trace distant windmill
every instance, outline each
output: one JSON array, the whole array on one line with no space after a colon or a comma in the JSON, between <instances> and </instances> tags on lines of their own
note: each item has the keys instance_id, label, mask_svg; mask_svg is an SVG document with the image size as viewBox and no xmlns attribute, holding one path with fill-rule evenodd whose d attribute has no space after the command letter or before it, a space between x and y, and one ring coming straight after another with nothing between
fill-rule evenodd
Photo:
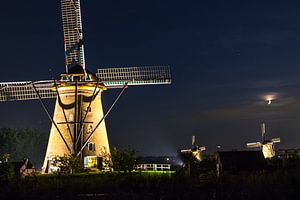
<instances>
[{"instance_id":1,"label":"distant windmill","mask_svg":"<svg viewBox=\"0 0 300 200\"><path fill-rule=\"evenodd\" d=\"M261 126L261 130L262 140L261 142L247 143L247 147L250 148L261 148L265 158L271 158L275 156L275 149L274 144L280 142L280 138L272 138L271 140L267 140L266 137L266 130L265 123L262 123Z\"/></svg>"},{"instance_id":2,"label":"distant windmill","mask_svg":"<svg viewBox=\"0 0 300 200\"><path fill-rule=\"evenodd\" d=\"M192 136L192 148L188 149L184 149L179 151L182 153L192 153L193 157L195 157L197 161L202 161L203 159L202 152L206 150L206 147L204 146L198 147L200 146L196 145L196 137L194 136Z\"/></svg>"},{"instance_id":3,"label":"distant windmill","mask_svg":"<svg viewBox=\"0 0 300 200\"><path fill-rule=\"evenodd\" d=\"M65 58L65 73L62 73L59 80L26 81L18 82L10 82L0 83L0 101L30 100L38 98L52 123L47 149L42 171L46 173L51 171L51 161L55 156L72 155L84 158L86 167L105 164L104 160L109 158L110 152L105 123L105 119L125 90L128 86L141 85L171 84L171 78L169 66L109 68L103 69L98 69L96 75L87 70L85 63L80 3L80 0L61 0L61 6L64 36ZM122 89L105 114L102 108L101 94L104 90L117 88ZM43 100L43 99L56 98L54 114L52 118Z\"/></svg>"}]
</instances>

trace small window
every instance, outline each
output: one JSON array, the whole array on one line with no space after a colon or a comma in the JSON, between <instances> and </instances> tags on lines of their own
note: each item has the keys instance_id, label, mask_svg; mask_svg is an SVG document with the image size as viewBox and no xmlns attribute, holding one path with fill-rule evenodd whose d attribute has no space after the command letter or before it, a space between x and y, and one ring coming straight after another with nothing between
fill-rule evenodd
<instances>
[{"instance_id":1,"label":"small window","mask_svg":"<svg viewBox=\"0 0 300 200\"><path fill-rule=\"evenodd\" d=\"M95 151L95 143L88 143L88 150L91 151Z\"/></svg>"},{"instance_id":2,"label":"small window","mask_svg":"<svg viewBox=\"0 0 300 200\"><path fill-rule=\"evenodd\" d=\"M93 126L90 124L89 126L88 124L87 132L90 134L93 130Z\"/></svg>"}]
</instances>

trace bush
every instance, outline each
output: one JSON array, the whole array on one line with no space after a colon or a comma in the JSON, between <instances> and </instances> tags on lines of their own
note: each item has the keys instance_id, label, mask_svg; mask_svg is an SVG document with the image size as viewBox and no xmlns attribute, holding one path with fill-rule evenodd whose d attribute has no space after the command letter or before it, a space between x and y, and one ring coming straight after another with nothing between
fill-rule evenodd
<instances>
[{"instance_id":1,"label":"bush","mask_svg":"<svg viewBox=\"0 0 300 200\"><path fill-rule=\"evenodd\" d=\"M128 172L129 173L133 170L136 164L136 160L137 158L136 154L137 152L133 149L132 148L122 149L113 148L111 151L112 160L113 164L113 169L119 172L122 171L126 173Z\"/></svg>"},{"instance_id":2,"label":"bush","mask_svg":"<svg viewBox=\"0 0 300 200\"><path fill-rule=\"evenodd\" d=\"M76 156L70 155L66 155L62 156L56 156L53 160L53 165L59 167L60 169L60 171L59 172L67 174L78 173L80 173L84 171L83 163L82 159Z\"/></svg>"},{"instance_id":3,"label":"bush","mask_svg":"<svg viewBox=\"0 0 300 200\"><path fill-rule=\"evenodd\" d=\"M13 166L11 162L11 159L9 154L2 154L4 155L0 155L0 183L6 183L10 181L14 176L14 171Z\"/></svg>"}]
</instances>

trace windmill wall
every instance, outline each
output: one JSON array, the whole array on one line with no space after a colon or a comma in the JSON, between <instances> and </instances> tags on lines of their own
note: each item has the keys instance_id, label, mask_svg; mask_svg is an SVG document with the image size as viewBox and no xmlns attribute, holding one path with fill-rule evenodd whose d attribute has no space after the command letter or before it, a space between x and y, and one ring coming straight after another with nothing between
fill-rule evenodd
<instances>
[{"instance_id":1,"label":"windmill wall","mask_svg":"<svg viewBox=\"0 0 300 200\"><path fill-rule=\"evenodd\" d=\"M75 93L74 86L65 86L58 88L60 99L57 97L53 118L64 138L73 153L79 150L83 143L94 129L103 116L103 111L101 99L102 90L98 88L99 92L92 101L94 87L84 86L78 87L78 97L76 101L75 100ZM95 131L89 142L90 143L94 144L94 148L90 149L87 145L84 149L82 157L87 156L99 156L104 158L102 159L109 159L110 152L108 138L105 123L103 120L102 122ZM56 156L70 155L71 153L68 149L59 133L53 123L52 124L45 157L42 169L42 173L48 173L46 169L49 164L49 160ZM75 122L82 121L87 110L88 111L83 128L83 138L80 137L79 144L74 147L74 139L78 133L74 131ZM76 121L75 117L75 102L77 103L77 107L78 117ZM65 117L63 113L63 107L68 123L69 121L69 129ZM92 102L89 109L87 109L91 100ZM79 130L80 125L77 126Z\"/></svg>"}]
</instances>

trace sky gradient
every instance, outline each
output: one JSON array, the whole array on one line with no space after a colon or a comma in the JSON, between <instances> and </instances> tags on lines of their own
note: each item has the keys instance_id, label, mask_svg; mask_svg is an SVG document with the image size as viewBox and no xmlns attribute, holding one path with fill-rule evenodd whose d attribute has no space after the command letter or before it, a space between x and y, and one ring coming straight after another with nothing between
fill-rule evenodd
<instances>
[{"instance_id":1,"label":"sky gradient","mask_svg":"<svg viewBox=\"0 0 300 200\"><path fill-rule=\"evenodd\" d=\"M300 1L229 1L193 1L149 0L141 1L135 0L123 1L119 0L107 1L91 0L87 1L81 0L86 63L88 69L95 72L97 68L117 66L171 65L173 85L166 86L129 87L107 119L106 123L111 146L124 147L131 146L143 155L167 155L176 154L177 149L191 146L191 136L195 134L197 143L206 146L208 152L213 153L220 144L223 150L245 149L247 142L254 142L260 140L260 122L266 122L267 137L281 137L281 142L277 148L300 148L300 138L300 82L299 78L300 72L300 22ZM59 76L64 70L64 54L62 26L59 0L31 1L6 1L0 14L1 32L1 45L0 52L1 57L0 81L41 80ZM49 135L50 123L38 101L1 102L0 126L37 128ZM103 95L103 103L106 110L119 90L108 90ZM269 106L263 97L269 94L275 95L275 99ZM48 105L53 110L54 101L49 100Z\"/></svg>"}]
</instances>

